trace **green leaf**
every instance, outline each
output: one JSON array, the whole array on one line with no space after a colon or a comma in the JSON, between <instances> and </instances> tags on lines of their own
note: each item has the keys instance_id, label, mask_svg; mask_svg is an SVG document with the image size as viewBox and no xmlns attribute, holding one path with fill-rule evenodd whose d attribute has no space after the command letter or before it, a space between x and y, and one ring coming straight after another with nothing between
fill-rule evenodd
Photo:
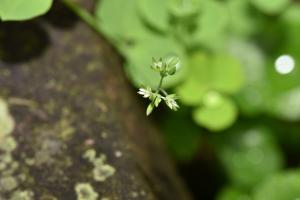
<instances>
[{"instance_id":1,"label":"green leaf","mask_svg":"<svg viewBox=\"0 0 300 200\"><path fill-rule=\"evenodd\" d=\"M246 36L250 35L252 33L257 30L257 23L251 14L251 10L249 4L249 0L229 0L227 3L228 10L230 15L229 26L231 32L236 33L239 35Z\"/></svg>"},{"instance_id":2,"label":"green leaf","mask_svg":"<svg viewBox=\"0 0 300 200\"><path fill-rule=\"evenodd\" d=\"M300 22L300 5L298 4L293 4L293 5L289 7L289 8L284 11L281 16L282 20L292 25L296 25L297 26Z\"/></svg>"},{"instance_id":3,"label":"green leaf","mask_svg":"<svg viewBox=\"0 0 300 200\"><path fill-rule=\"evenodd\" d=\"M295 170L293 171L286 171L271 177L262 184L258 186L254 193L254 200L264 200L268 199L277 200L296 200L300 198L300 192L299 188L300 184L300 172L299 170Z\"/></svg>"},{"instance_id":4,"label":"green leaf","mask_svg":"<svg viewBox=\"0 0 300 200\"><path fill-rule=\"evenodd\" d=\"M191 56L187 64L189 68L189 72L186 79L182 84L177 87L177 92L181 98L182 102L188 105L199 105L201 102L204 95L207 90L210 89L209 79L212 78L208 75L208 71L207 67L210 66L209 58L204 54L200 52L196 54Z\"/></svg>"},{"instance_id":5,"label":"green leaf","mask_svg":"<svg viewBox=\"0 0 300 200\"><path fill-rule=\"evenodd\" d=\"M204 97L203 102L203 106L199 106L198 108L193 111L193 117L196 123L207 128L212 131L219 131L227 128L232 125L235 121L237 116L237 108L236 108L234 103L229 99L215 92L208 92Z\"/></svg>"},{"instance_id":6,"label":"green leaf","mask_svg":"<svg viewBox=\"0 0 300 200\"><path fill-rule=\"evenodd\" d=\"M166 31L168 29L169 23L168 0L138 0L138 6L140 10L140 13L145 20L151 25L156 28L162 31Z\"/></svg>"},{"instance_id":7,"label":"green leaf","mask_svg":"<svg viewBox=\"0 0 300 200\"><path fill-rule=\"evenodd\" d=\"M270 14L275 14L279 13L284 10L284 9L288 7L288 6L291 2L291 0L251 0L251 3L255 6L260 10L263 12Z\"/></svg>"},{"instance_id":8,"label":"green leaf","mask_svg":"<svg viewBox=\"0 0 300 200\"><path fill-rule=\"evenodd\" d=\"M198 52L190 57L188 64L189 69L189 73L187 78L185 82L177 87L177 91L181 98L184 103L188 105L198 105L200 104L205 93L210 90L214 90L229 94L233 94L239 91L243 85L244 81L244 76L242 68L238 61L231 57L226 55L208 56L202 53Z\"/></svg>"},{"instance_id":9,"label":"green leaf","mask_svg":"<svg viewBox=\"0 0 300 200\"><path fill-rule=\"evenodd\" d=\"M262 181L276 173L283 167L283 157L280 150L273 133L268 129L264 127L247 127L241 126L229 130L217 138L216 146L223 166L233 185L241 189L246 190L252 189L255 186Z\"/></svg>"},{"instance_id":10,"label":"green leaf","mask_svg":"<svg viewBox=\"0 0 300 200\"><path fill-rule=\"evenodd\" d=\"M267 70L266 85L268 86L266 89L266 94L264 98L264 111L277 117L281 119L292 121L296 121L300 119L300 110L298 104L300 97L300 90L299 86L300 82L299 76L300 74L300 70L297 66L290 74L284 75L277 72L274 68L274 61L269 63ZM295 60L296 64L300 60ZM296 56L292 57L297 58Z\"/></svg>"},{"instance_id":11,"label":"green leaf","mask_svg":"<svg viewBox=\"0 0 300 200\"><path fill-rule=\"evenodd\" d=\"M208 87L204 84L199 83L197 80L189 78L184 83L180 85L176 88L176 92L180 97L181 100L184 104L194 106L198 106L202 101L203 97L208 89Z\"/></svg>"},{"instance_id":12,"label":"green leaf","mask_svg":"<svg viewBox=\"0 0 300 200\"><path fill-rule=\"evenodd\" d=\"M232 38L229 44L229 50L233 56L239 60L242 65L244 73L246 74L245 79L244 87L237 93L236 98L238 104L243 114L250 115L252 116L263 112L265 100L266 91L265 90L266 86L265 61L266 58L261 49L256 45L252 42L243 40L236 38Z\"/></svg>"},{"instance_id":13,"label":"green leaf","mask_svg":"<svg viewBox=\"0 0 300 200\"><path fill-rule=\"evenodd\" d=\"M224 55L217 55L213 61L212 63L211 70L212 86L213 88L223 92L231 94L236 92L239 91L244 82L244 73L241 66L240 62L234 58L230 56Z\"/></svg>"},{"instance_id":14,"label":"green leaf","mask_svg":"<svg viewBox=\"0 0 300 200\"><path fill-rule=\"evenodd\" d=\"M95 13L96 17L99 22L99 26L105 35L112 41L116 43L118 48L122 50L126 48L127 45L135 42L143 37L147 32L147 31L139 17L136 0L100 0L96 6Z\"/></svg>"},{"instance_id":15,"label":"green leaf","mask_svg":"<svg viewBox=\"0 0 300 200\"><path fill-rule=\"evenodd\" d=\"M201 4L201 10L200 15L198 18L197 24L197 28L193 35L194 40L210 48L216 49L220 46L222 46L225 39L224 38L225 34L224 33L227 27L229 20L229 18L228 11L224 2L217 1L213 0L208 0L210 1L203 1L203 4Z\"/></svg>"},{"instance_id":16,"label":"green leaf","mask_svg":"<svg viewBox=\"0 0 300 200\"><path fill-rule=\"evenodd\" d=\"M169 5L170 13L176 18L180 20L183 19L187 19L196 15L199 11L200 4L202 3L202 0L184 0L186 1L178 0L167 0L169 1Z\"/></svg>"},{"instance_id":17,"label":"green leaf","mask_svg":"<svg viewBox=\"0 0 300 200\"><path fill-rule=\"evenodd\" d=\"M22 20L26 20L31 19L38 16L46 13L50 8L52 4L52 0L30 0L32 1L24 0L1 0L0 3L0 20L7 21L17 20L16 21Z\"/></svg>"},{"instance_id":18,"label":"green leaf","mask_svg":"<svg viewBox=\"0 0 300 200\"><path fill-rule=\"evenodd\" d=\"M151 56L156 57L167 57L171 55L177 55L181 61L181 65L176 74L171 77L164 78L163 87L164 88L170 87L175 85L184 78L186 73L186 69L184 63L184 55L183 51L179 45L170 37L166 37L152 34L153 35L149 35L145 41L138 43L131 48L127 50L127 64L125 68L128 75L133 83L138 87L143 84L151 86L152 88L156 88L159 82L160 78L160 74L151 69Z\"/></svg>"},{"instance_id":19,"label":"green leaf","mask_svg":"<svg viewBox=\"0 0 300 200\"><path fill-rule=\"evenodd\" d=\"M279 95L273 102L274 102L271 107L270 110L270 111L278 117L282 119L293 121L296 121L300 119L300 109L299 105L300 99L300 87L293 89Z\"/></svg>"}]
</instances>

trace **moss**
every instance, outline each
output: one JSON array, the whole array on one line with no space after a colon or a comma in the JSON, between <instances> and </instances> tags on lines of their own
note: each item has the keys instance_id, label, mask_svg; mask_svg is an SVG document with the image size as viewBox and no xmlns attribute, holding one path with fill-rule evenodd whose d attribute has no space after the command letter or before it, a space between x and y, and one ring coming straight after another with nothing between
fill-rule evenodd
<instances>
[{"instance_id":1,"label":"moss","mask_svg":"<svg viewBox=\"0 0 300 200\"><path fill-rule=\"evenodd\" d=\"M18 186L18 182L15 178L11 176L6 176L8 177L1 177L0 182L0 191L8 192L13 190Z\"/></svg>"},{"instance_id":2,"label":"moss","mask_svg":"<svg viewBox=\"0 0 300 200\"><path fill-rule=\"evenodd\" d=\"M10 199L11 200L33 200L34 198L34 193L32 191L28 190L22 190L24 191L17 190L19 191L15 191Z\"/></svg>"},{"instance_id":3,"label":"moss","mask_svg":"<svg viewBox=\"0 0 300 200\"><path fill-rule=\"evenodd\" d=\"M12 162L13 160L12 155L9 153L5 153L1 155L0 156L0 163L6 164L6 165Z\"/></svg>"},{"instance_id":4,"label":"moss","mask_svg":"<svg viewBox=\"0 0 300 200\"><path fill-rule=\"evenodd\" d=\"M79 183L75 186L75 190L77 195L77 200L97 200L99 195L98 194L98 193L94 191L93 187L88 183Z\"/></svg>"},{"instance_id":5,"label":"moss","mask_svg":"<svg viewBox=\"0 0 300 200\"><path fill-rule=\"evenodd\" d=\"M0 98L0 173L0 192L8 193L8 194L18 187L21 181L18 176L19 174L15 175L19 167L19 163L13 159L12 153L16 149L18 145L12 134L15 124L13 117L10 115L8 105L4 100ZM18 193L16 192L12 194L15 196L14 200L26 200L26 198L20 198L25 195L29 193L20 192Z\"/></svg>"},{"instance_id":6,"label":"moss","mask_svg":"<svg viewBox=\"0 0 300 200\"><path fill-rule=\"evenodd\" d=\"M6 163L4 163L0 162L0 172L4 170L4 168L5 170L7 166Z\"/></svg>"},{"instance_id":7,"label":"moss","mask_svg":"<svg viewBox=\"0 0 300 200\"><path fill-rule=\"evenodd\" d=\"M59 200L57 198L51 195L41 195L43 196L39 199L42 200Z\"/></svg>"},{"instance_id":8,"label":"moss","mask_svg":"<svg viewBox=\"0 0 300 200\"><path fill-rule=\"evenodd\" d=\"M57 156L60 155L63 149L63 142L56 138L51 138L51 136L48 137L48 135L41 135L45 133L41 133L40 137L43 139L41 143L40 142L36 148L40 149L38 150L40 151L36 151L33 158L29 158L32 160L33 159L34 163L35 166L50 165L56 162L57 160Z\"/></svg>"},{"instance_id":9,"label":"moss","mask_svg":"<svg viewBox=\"0 0 300 200\"><path fill-rule=\"evenodd\" d=\"M9 136L10 137L6 137L4 138L2 143L0 143L1 144L0 146L0 150L2 150L6 152L11 152L15 150L17 146L17 143L13 137Z\"/></svg>"},{"instance_id":10,"label":"moss","mask_svg":"<svg viewBox=\"0 0 300 200\"><path fill-rule=\"evenodd\" d=\"M56 128L58 132L61 139L66 140L70 139L73 135L75 133L75 129L72 125L73 120L73 116L72 113L69 108L65 107L64 107L62 111L62 115L60 121L58 123Z\"/></svg>"},{"instance_id":11,"label":"moss","mask_svg":"<svg viewBox=\"0 0 300 200\"><path fill-rule=\"evenodd\" d=\"M0 97L0 147L2 142L3 143L4 138L12 132L15 126L15 123L9 112L7 103L2 99Z\"/></svg>"},{"instance_id":12,"label":"moss","mask_svg":"<svg viewBox=\"0 0 300 200\"><path fill-rule=\"evenodd\" d=\"M30 166L31 166L35 164L35 160L32 158L25 158L25 163Z\"/></svg>"},{"instance_id":13,"label":"moss","mask_svg":"<svg viewBox=\"0 0 300 200\"><path fill-rule=\"evenodd\" d=\"M87 159L89 162L94 162L94 161L96 158L96 151L94 149L90 149L88 150L84 153L83 158Z\"/></svg>"},{"instance_id":14,"label":"moss","mask_svg":"<svg viewBox=\"0 0 300 200\"><path fill-rule=\"evenodd\" d=\"M104 163L104 160L98 158L98 159L95 160L94 163L93 175L95 180L100 182L104 181L111 176L113 176L115 172L115 168L110 165Z\"/></svg>"},{"instance_id":15,"label":"moss","mask_svg":"<svg viewBox=\"0 0 300 200\"><path fill-rule=\"evenodd\" d=\"M110 165L105 163L106 159L106 156L104 155L103 154L98 157L96 157L96 151L93 149L89 149L84 153L83 157L93 164L94 166L93 172L93 176L95 181L103 182L104 181L108 178L114 175L115 171L116 171L114 167Z\"/></svg>"}]
</instances>

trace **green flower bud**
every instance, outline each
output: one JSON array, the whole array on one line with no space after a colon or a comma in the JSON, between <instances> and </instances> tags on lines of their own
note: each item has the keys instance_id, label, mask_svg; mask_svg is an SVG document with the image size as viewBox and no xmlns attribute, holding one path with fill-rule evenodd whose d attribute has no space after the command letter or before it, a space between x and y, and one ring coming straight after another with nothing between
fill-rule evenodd
<instances>
[{"instance_id":1,"label":"green flower bud","mask_svg":"<svg viewBox=\"0 0 300 200\"><path fill-rule=\"evenodd\" d=\"M151 68L155 71L161 72L164 68L164 64L162 58L157 59L153 58L152 59L152 63Z\"/></svg>"},{"instance_id":2,"label":"green flower bud","mask_svg":"<svg viewBox=\"0 0 300 200\"><path fill-rule=\"evenodd\" d=\"M178 59L180 58L173 56L175 57L170 57L172 58L168 59L167 64L166 71L168 75L174 75L176 72L179 65L180 60Z\"/></svg>"},{"instance_id":3,"label":"green flower bud","mask_svg":"<svg viewBox=\"0 0 300 200\"><path fill-rule=\"evenodd\" d=\"M153 102L151 102L148 106L146 112L147 117L148 116L152 113L154 106L155 106Z\"/></svg>"}]
</instances>

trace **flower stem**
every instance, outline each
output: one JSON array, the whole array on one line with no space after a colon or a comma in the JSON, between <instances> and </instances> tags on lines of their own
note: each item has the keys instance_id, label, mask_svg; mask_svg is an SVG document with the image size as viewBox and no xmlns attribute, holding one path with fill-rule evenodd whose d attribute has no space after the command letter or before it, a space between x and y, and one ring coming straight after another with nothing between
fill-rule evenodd
<instances>
[{"instance_id":1,"label":"flower stem","mask_svg":"<svg viewBox=\"0 0 300 200\"><path fill-rule=\"evenodd\" d=\"M161 89L164 77L162 76L161 75L160 81L158 85L156 93L159 93L160 89Z\"/></svg>"},{"instance_id":2,"label":"flower stem","mask_svg":"<svg viewBox=\"0 0 300 200\"><path fill-rule=\"evenodd\" d=\"M159 90L166 96L168 96L168 94L165 90L161 89Z\"/></svg>"},{"instance_id":3,"label":"flower stem","mask_svg":"<svg viewBox=\"0 0 300 200\"><path fill-rule=\"evenodd\" d=\"M99 26L98 25L97 19L84 9L82 7L75 3L69 0L62 0L63 3L77 15L86 23L96 31L96 32L101 33L101 30Z\"/></svg>"}]
</instances>

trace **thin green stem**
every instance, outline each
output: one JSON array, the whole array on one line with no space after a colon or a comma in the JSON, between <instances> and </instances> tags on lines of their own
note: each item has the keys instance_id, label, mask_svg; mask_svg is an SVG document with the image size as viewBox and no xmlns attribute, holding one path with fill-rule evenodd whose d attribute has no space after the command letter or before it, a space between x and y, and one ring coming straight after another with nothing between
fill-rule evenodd
<instances>
[{"instance_id":1,"label":"thin green stem","mask_svg":"<svg viewBox=\"0 0 300 200\"><path fill-rule=\"evenodd\" d=\"M62 0L63 3L76 14L91 27L96 31L99 33L101 33L100 26L99 28L98 23L94 16L93 16L88 12L80 6L77 4L69 0Z\"/></svg>"},{"instance_id":2,"label":"thin green stem","mask_svg":"<svg viewBox=\"0 0 300 200\"><path fill-rule=\"evenodd\" d=\"M159 93L160 89L161 89L164 77L162 76L161 75L160 81L158 85L156 93Z\"/></svg>"},{"instance_id":3,"label":"thin green stem","mask_svg":"<svg viewBox=\"0 0 300 200\"><path fill-rule=\"evenodd\" d=\"M162 85L164 77L165 76L161 76L160 81L159 83L156 91L155 94L158 95L160 90L161 90ZM156 98L158 97L156 95L154 99L152 102L152 103L155 102Z\"/></svg>"},{"instance_id":4,"label":"thin green stem","mask_svg":"<svg viewBox=\"0 0 300 200\"><path fill-rule=\"evenodd\" d=\"M168 96L168 94L165 90L161 89L159 90L166 96Z\"/></svg>"}]
</instances>

